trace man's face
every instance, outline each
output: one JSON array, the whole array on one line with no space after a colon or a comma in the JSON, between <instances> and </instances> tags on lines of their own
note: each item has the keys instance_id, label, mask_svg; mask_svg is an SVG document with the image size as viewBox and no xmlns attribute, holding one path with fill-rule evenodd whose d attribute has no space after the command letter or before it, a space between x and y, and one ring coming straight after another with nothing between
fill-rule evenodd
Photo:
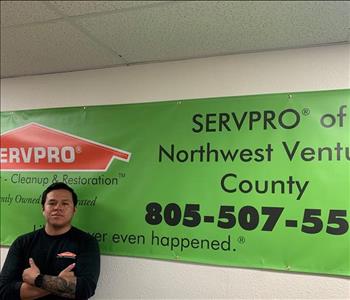
<instances>
[{"instance_id":1,"label":"man's face","mask_svg":"<svg viewBox=\"0 0 350 300\"><path fill-rule=\"evenodd\" d=\"M62 189L57 189L59 190L54 190L48 193L46 199L43 210L43 214L46 220L47 224L53 227L60 228L70 225L72 219L75 212L75 209L73 201L72 195L69 191Z\"/></svg>"}]
</instances>

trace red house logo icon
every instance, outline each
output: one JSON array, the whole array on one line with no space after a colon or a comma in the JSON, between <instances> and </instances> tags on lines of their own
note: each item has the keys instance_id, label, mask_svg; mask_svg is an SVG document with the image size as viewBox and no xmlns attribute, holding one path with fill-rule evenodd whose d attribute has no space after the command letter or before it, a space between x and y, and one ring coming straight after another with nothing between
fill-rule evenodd
<instances>
[{"instance_id":1,"label":"red house logo icon","mask_svg":"<svg viewBox=\"0 0 350 300\"><path fill-rule=\"evenodd\" d=\"M0 161L1 171L101 171L106 171L111 163L114 159L129 162L132 153L86 139L35 123L30 123L26 125L3 133L0 138Z\"/></svg>"}]
</instances>

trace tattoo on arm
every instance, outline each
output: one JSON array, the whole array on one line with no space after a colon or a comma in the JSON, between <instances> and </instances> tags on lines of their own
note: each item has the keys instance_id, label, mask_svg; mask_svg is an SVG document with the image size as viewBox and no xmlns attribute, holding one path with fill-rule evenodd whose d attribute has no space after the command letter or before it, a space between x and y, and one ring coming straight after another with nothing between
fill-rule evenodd
<instances>
[{"instance_id":1,"label":"tattoo on arm","mask_svg":"<svg viewBox=\"0 0 350 300\"><path fill-rule=\"evenodd\" d=\"M59 296L68 298L73 299L75 298L76 284L76 277L73 277L69 279L65 279L61 277L57 276L44 275L43 278L42 288L54 294Z\"/></svg>"}]
</instances>

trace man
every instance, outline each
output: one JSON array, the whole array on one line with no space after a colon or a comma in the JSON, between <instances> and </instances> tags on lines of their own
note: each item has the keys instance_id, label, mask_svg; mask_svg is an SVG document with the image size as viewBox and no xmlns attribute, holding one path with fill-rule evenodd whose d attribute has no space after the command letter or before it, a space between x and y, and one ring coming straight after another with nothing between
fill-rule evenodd
<instances>
[{"instance_id":1,"label":"man","mask_svg":"<svg viewBox=\"0 0 350 300\"><path fill-rule=\"evenodd\" d=\"M58 182L51 185L43 192L41 202L44 216L46 220L45 227L27 234L23 235L16 239L10 248L0 276L0 298L6 300L23 299L21 300L44 299L87 299L93 295L95 291L100 271L100 260L99 247L95 238L71 225L72 219L76 210L77 196L73 189L63 183Z\"/></svg>"}]
</instances>

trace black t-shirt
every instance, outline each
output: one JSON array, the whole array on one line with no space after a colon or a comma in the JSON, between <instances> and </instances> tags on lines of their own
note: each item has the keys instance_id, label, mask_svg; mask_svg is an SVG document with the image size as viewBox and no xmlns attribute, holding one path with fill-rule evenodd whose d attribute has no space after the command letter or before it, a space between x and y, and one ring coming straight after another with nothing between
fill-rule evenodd
<instances>
[{"instance_id":1,"label":"black t-shirt","mask_svg":"<svg viewBox=\"0 0 350 300\"><path fill-rule=\"evenodd\" d=\"M0 275L0 299L20 299L20 287L22 283L22 274L24 269L29 268L29 258L32 258L40 270L41 274L57 276L60 272L71 264L76 263L74 269L72 270L77 278L76 293L76 299L87 299L93 295L95 291L100 271L100 256L98 243L94 237L74 227L72 227L69 231L61 235L53 236L48 235L43 228L30 233L18 237L10 247L7 257ZM66 299L52 294L39 299L51 300Z\"/></svg>"}]
</instances>

